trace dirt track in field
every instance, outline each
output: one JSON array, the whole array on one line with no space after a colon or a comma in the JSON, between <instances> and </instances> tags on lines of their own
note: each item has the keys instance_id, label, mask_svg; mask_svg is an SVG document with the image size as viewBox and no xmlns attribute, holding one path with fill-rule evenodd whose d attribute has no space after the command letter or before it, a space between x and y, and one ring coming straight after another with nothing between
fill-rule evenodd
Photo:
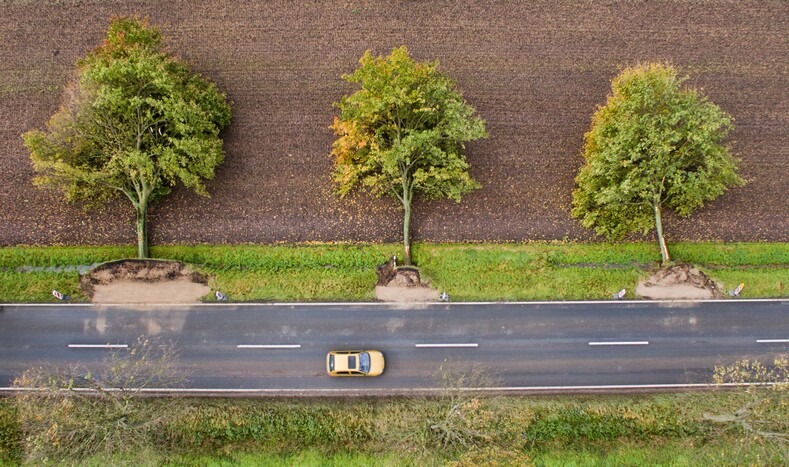
<instances>
[{"instance_id":1,"label":"dirt track in field","mask_svg":"<svg viewBox=\"0 0 789 467\"><path fill-rule=\"evenodd\" d=\"M170 49L214 81L234 102L234 122L225 133L226 161L208 188L214 197L205 200L180 189L151 210L151 242L398 241L401 216L394 202L358 196L341 202L332 193L329 177L332 103L351 90L339 77L351 71L366 48L382 54L404 43L419 60L437 59L488 123L490 139L470 144L468 151L473 176L485 186L460 203L438 202L417 205L412 228L417 239L430 241L560 239L588 239L591 235L569 217L573 179L579 166L582 140L596 106L605 102L610 80L622 66L643 61L673 61L718 104L737 119L732 148L743 159L742 174L752 183L731 192L689 220L667 219L668 239L789 240L789 3L783 1L641 2L555 1L427 2L285 1L255 2L196 1L144 2L90 1L50 3L0 0L0 245L27 244L134 243L133 212L123 201L101 213L86 214L31 186L32 171L19 134L43 126L58 106L62 88L76 60L101 42L111 15L140 14L162 28Z\"/></svg>"}]
</instances>

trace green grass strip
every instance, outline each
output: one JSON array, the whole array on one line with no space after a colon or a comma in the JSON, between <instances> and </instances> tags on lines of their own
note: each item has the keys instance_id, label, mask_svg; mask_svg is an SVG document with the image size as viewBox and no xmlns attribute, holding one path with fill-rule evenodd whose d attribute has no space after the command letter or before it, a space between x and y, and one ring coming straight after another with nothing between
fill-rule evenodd
<instances>
[{"instance_id":1,"label":"green grass strip","mask_svg":"<svg viewBox=\"0 0 789 467\"><path fill-rule=\"evenodd\" d=\"M88 300L79 287L79 274L75 272L62 273L44 272L16 272L0 271L0 301L7 302L52 302L57 301L52 294L53 289L65 294L71 294L71 301L84 302Z\"/></svg>"},{"instance_id":2,"label":"green grass strip","mask_svg":"<svg viewBox=\"0 0 789 467\"><path fill-rule=\"evenodd\" d=\"M448 292L454 301L565 300L608 299L613 292L626 288L631 299L638 280L659 266L659 253L653 243L592 244L541 242L512 244L415 244L413 250L416 263L435 288ZM153 257L183 261L211 276L210 287L224 291L234 301L373 301L376 266L402 250L400 244L311 244L307 245L222 245L156 246L151 249ZM80 291L77 272L46 269L89 265L134 255L134 247L106 246L83 247L0 247L0 300L16 302L54 301L50 294L52 289L71 294L74 301L87 300ZM669 245L675 261L695 264L730 289L745 282L743 297L786 297L789 280L789 243L678 243Z\"/></svg>"}]
</instances>

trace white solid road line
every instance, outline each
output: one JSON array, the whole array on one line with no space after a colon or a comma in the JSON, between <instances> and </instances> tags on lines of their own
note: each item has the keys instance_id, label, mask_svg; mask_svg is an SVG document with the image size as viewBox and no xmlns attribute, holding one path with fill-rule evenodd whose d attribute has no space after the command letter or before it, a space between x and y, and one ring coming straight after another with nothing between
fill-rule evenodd
<instances>
[{"instance_id":1,"label":"white solid road line","mask_svg":"<svg viewBox=\"0 0 789 467\"><path fill-rule=\"evenodd\" d=\"M789 339L757 339L756 343L789 343Z\"/></svg>"},{"instance_id":2,"label":"white solid road line","mask_svg":"<svg viewBox=\"0 0 789 467\"><path fill-rule=\"evenodd\" d=\"M415 347L420 348L431 348L464 347L478 347L478 343L428 343L424 344L415 344Z\"/></svg>"},{"instance_id":3,"label":"white solid road line","mask_svg":"<svg viewBox=\"0 0 789 467\"><path fill-rule=\"evenodd\" d=\"M613 341L611 342L589 342L588 345L593 346L616 346L637 345L647 345L650 343L647 341Z\"/></svg>"},{"instance_id":4,"label":"white solid road line","mask_svg":"<svg viewBox=\"0 0 789 467\"><path fill-rule=\"evenodd\" d=\"M689 304L702 303L735 303L778 302L789 303L786 298L767 298L763 299L715 299L701 300L691 299L669 300L593 300L565 301L561 300L553 301L491 301L469 302L413 302L407 303L385 302L246 302L204 302L188 304L182 306L223 306L230 307L263 306L269 307L280 306L297 306L312 307L335 306L369 306L400 309L407 308L411 305L415 307L430 306L466 306L489 305L601 305L610 304L627 305L650 304L668 304L685 303ZM128 306L128 304L102 304L102 306ZM52 306L62 306L63 304L53 303ZM74 306L79 304L64 304L68 306Z\"/></svg>"},{"instance_id":5,"label":"white solid road line","mask_svg":"<svg viewBox=\"0 0 789 467\"><path fill-rule=\"evenodd\" d=\"M69 344L67 348L93 348L114 349L123 349L128 348L128 344Z\"/></svg>"},{"instance_id":6,"label":"white solid road line","mask_svg":"<svg viewBox=\"0 0 789 467\"><path fill-rule=\"evenodd\" d=\"M118 307L158 307L162 306L173 307L244 307L255 306L264 307L287 306L365 306L388 307L399 309L405 305L389 302L235 302L223 302L177 303L144 304L112 303L103 304L81 303L0 303L0 306L15 307L91 307L95 308ZM510 305L592 305L615 304L627 305L650 304L701 303L736 303L780 302L784 304L789 304L789 300L785 298L770 298L766 299L721 299L699 300L600 300L574 301L541 301L491 302L415 302L415 306L433 305L438 306Z\"/></svg>"},{"instance_id":7,"label":"white solid road line","mask_svg":"<svg viewBox=\"0 0 789 467\"><path fill-rule=\"evenodd\" d=\"M486 392L571 391L606 390L629 390L640 389L644 390L687 389L693 388L704 389L710 389L726 387L772 386L783 383L756 382L754 383L724 383L719 385L711 383L640 384L555 386L487 387L470 387L456 388L462 391ZM184 388L140 388L139 391L145 393L160 393L187 394L191 393L220 394L244 394L248 395L265 394L299 393L304 394L317 393L335 393L340 394L344 392L357 393L362 390L365 394L373 394L377 393L386 394L393 392L403 393L422 392L445 392L446 388L367 388L324 388L278 389L270 388L264 389ZM40 388L28 388L0 387L0 392L33 392L44 391ZM93 390L86 388L77 388L73 391L82 392L90 392ZM109 388L108 392L119 391L119 389Z\"/></svg>"},{"instance_id":8,"label":"white solid road line","mask_svg":"<svg viewBox=\"0 0 789 467\"><path fill-rule=\"evenodd\" d=\"M259 344L261 345L255 344L239 344L236 348L243 349L292 349L301 348L301 344Z\"/></svg>"}]
</instances>

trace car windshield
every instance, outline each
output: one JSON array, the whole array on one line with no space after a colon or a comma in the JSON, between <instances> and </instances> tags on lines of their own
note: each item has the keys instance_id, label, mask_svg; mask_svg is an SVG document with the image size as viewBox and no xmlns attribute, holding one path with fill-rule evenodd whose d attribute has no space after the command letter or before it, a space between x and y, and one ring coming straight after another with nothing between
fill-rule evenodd
<instances>
[{"instance_id":1,"label":"car windshield","mask_svg":"<svg viewBox=\"0 0 789 467\"><path fill-rule=\"evenodd\" d=\"M365 373L369 373L371 364L370 360L370 356L368 352L364 352L360 354L359 355L359 360L360 364L359 366L359 370Z\"/></svg>"}]
</instances>

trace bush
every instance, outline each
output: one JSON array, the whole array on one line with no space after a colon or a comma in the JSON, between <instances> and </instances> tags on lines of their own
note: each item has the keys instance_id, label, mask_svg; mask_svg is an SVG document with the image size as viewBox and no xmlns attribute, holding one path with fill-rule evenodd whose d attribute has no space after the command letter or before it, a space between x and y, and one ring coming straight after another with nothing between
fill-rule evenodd
<instances>
[{"instance_id":1,"label":"bush","mask_svg":"<svg viewBox=\"0 0 789 467\"><path fill-rule=\"evenodd\" d=\"M128 422L156 419L156 423L140 425L134 444L119 440L104 450L87 452L88 445L80 440L103 440L117 430L118 417L97 417L95 401L83 399L58 400L54 410L32 409L35 413L63 416L69 426L41 433L29 432L29 440L48 441L52 435L61 436L57 445L33 446L51 462L99 464L113 463L133 464L241 462L240 453L248 452L256 459L288 459L299 464L297 453L309 453L318 460L306 464L329 464L341 454L354 459L381 458L408 459L425 454L437 463L458 457L459 465L478 465L472 462L487 453L506 464L508 460L548 457L553 453L570 456L573 452L603 457L610 452L624 459L633 454L641 455L643 446L675 446L665 453L667 462L676 458L680 446L692 456L712 440L725 447L747 442L748 436L737 430L715 433L702 414L711 410L735 410L750 399L738 392L711 392L701 393L639 396L499 397L453 399L452 395L431 398L343 399L135 399L133 412L140 415ZM20 427L8 405L0 404L0 433L4 458L0 462L13 462L21 457ZM465 437L466 442L445 444L432 428L450 408L463 411L447 427ZM786 404L776 416L786 418ZM69 453L67 447L80 448Z\"/></svg>"},{"instance_id":2,"label":"bush","mask_svg":"<svg viewBox=\"0 0 789 467\"><path fill-rule=\"evenodd\" d=\"M371 416L372 404L362 404L365 408L350 410L351 405L335 404L325 404L318 402L237 401L233 403L206 401L199 405L191 404L181 408L180 414L173 418L173 429L180 437L182 446L213 449L230 444L253 442L266 445L269 452L283 452L311 447L321 447L330 452L334 450L356 450L366 446L373 437L374 429Z\"/></svg>"},{"instance_id":3,"label":"bush","mask_svg":"<svg viewBox=\"0 0 789 467\"><path fill-rule=\"evenodd\" d=\"M602 406L574 404L562 410L543 411L530 423L524 432L524 437L532 446L560 441L566 445L580 445L586 442L601 443L609 443L626 438L631 441L643 441L654 437L669 438L682 438L700 433L702 428L699 423L680 419L677 415L674 407L649 404L638 407L619 407L613 404Z\"/></svg>"},{"instance_id":4,"label":"bush","mask_svg":"<svg viewBox=\"0 0 789 467\"><path fill-rule=\"evenodd\" d=\"M5 400L0 400L0 464L8 463L12 464L20 462L22 457L22 434L19 422L15 408Z\"/></svg>"}]
</instances>

